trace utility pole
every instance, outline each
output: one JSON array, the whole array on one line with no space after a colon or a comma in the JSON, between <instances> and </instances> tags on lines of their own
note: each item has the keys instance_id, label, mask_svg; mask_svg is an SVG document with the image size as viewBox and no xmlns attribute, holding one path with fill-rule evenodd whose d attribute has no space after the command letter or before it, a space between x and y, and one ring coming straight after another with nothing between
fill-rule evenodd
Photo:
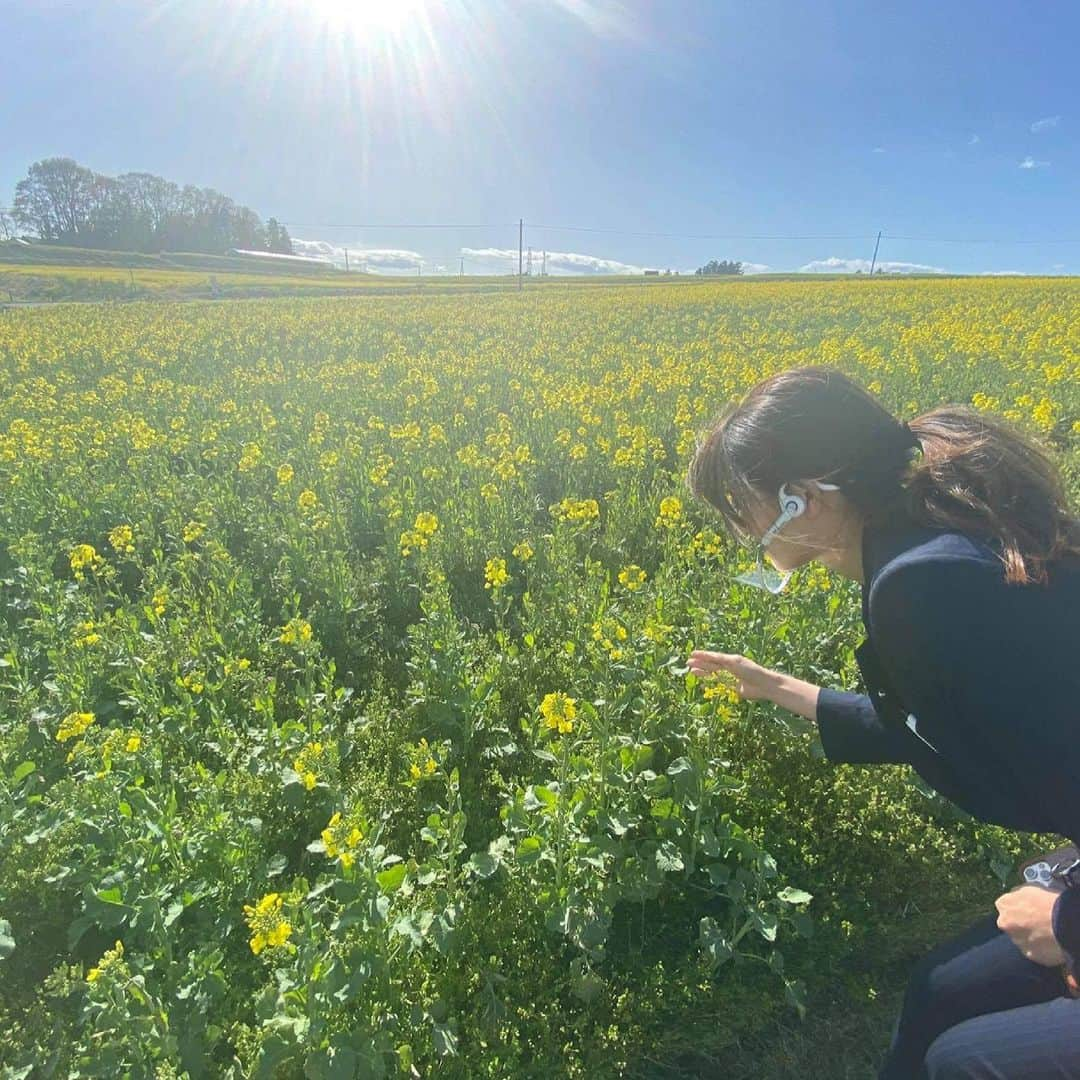
<instances>
[{"instance_id":1,"label":"utility pole","mask_svg":"<svg viewBox=\"0 0 1080 1080\"><path fill-rule=\"evenodd\" d=\"M880 230L877 235L877 239L875 246L870 273L872 275L873 275L881 237L882 234Z\"/></svg>"},{"instance_id":2,"label":"utility pole","mask_svg":"<svg viewBox=\"0 0 1080 1080\"><path fill-rule=\"evenodd\" d=\"M464 276L464 259L462 255L460 258L460 269L459 276Z\"/></svg>"},{"instance_id":3,"label":"utility pole","mask_svg":"<svg viewBox=\"0 0 1080 1080\"><path fill-rule=\"evenodd\" d=\"M345 258L345 265L346 273L350 272L349 271L349 256L347 246L344 250Z\"/></svg>"},{"instance_id":4,"label":"utility pole","mask_svg":"<svg viewBox=\"0 0 1080 1080\"><path fill-rule=\"evenodd\" d=\"M519 219L519 255L518 268L519 292L523 286L523 219Z\"/></svg>"},{"instance_id":5,"label":"utility pole","mask_svg":"<svg viewBox=\"0 0 1080 1080\"><path fill-rule=\"evenodd\" d=\"M542 265L541 276L547 276L546 265L546 250L544 250L542 254Z\"/></svg>"},{"instance_id":6,"label":"utility pole","mask_svg":"<svg viewBox=\"0 0 1080 1080\"><path fill-rule=\"evenodd\" d=\"M532 249L530 245L527 254L527 263L526 274L531 277L532 273Z\"/></svg>"}]
</instances>

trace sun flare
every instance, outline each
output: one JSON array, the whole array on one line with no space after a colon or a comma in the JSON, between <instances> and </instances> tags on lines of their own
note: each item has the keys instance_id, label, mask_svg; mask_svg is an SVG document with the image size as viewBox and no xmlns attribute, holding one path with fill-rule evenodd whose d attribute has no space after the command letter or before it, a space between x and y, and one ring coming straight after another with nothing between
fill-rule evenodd
<instances>
[{"instance_id":1,"label":"sun flare","mask_svg":"<svg viewBox=\"0 0 1080 1080\"><path fill-rule=\"evenodd\" d=\"M392 32L404 28L412 20L423 14L428 0L310 0L311 10L320 15L331 26L356 33Z\"/></svg>"}]
</instances>

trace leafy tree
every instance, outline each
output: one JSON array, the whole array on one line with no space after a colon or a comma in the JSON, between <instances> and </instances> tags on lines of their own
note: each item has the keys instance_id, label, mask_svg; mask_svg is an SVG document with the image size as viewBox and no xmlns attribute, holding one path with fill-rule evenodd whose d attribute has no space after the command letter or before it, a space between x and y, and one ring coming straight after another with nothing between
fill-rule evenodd
<instances>
[{"instance_id":1,"label":"leafy tree","mask_svg":"<svg viewBox=\"0 0 1080 1080\"><path fill-rule=\"evenodd\" d=\"M272 252L287 254L292 254L292 244L287 229L273 217L268 220L267 227L267 249Z\"/></svg>"},{"instance_id":2,"label":"leafy tree","mask_svg":"<svg viewBox=\"0 0 1080 1080\"><path fill-rule=\"evenodd\" d=\"M15 189L14 222L46 241L116 250L152 252L167 250L219 253L234 248L291 252L291 241L286 230L275 221L272 237L255 212L214 189L179 185L149 173L131 171L114 178L98 174L68 158L52 158L34 163Z\"/></svg>"},{"instance_id":3,"label":"leafy tree","mask_svg":"<svg viewBox=\"0 0 1080 1080\"><path fill-rule=\"evenodd\" d=\"M54 157L37 162L30 166L27 177L15 186L14 216L19 225L37 234L41 239L79 243L91 231L90 216L95 200L96 174L69 158Z\"/></svg>"},{"instance_id":4,"label":"leafy tree","mask_svg":"<svg viewBox=\"0 0 1080 1080\"><path fill-rule=\"evenodd\" d=\"M743 273L742 262L723 260L718 262L717 260L711 260L705 266L701 267L694 272L698 275L739 275Z\"/></svg>"}]
</instances>

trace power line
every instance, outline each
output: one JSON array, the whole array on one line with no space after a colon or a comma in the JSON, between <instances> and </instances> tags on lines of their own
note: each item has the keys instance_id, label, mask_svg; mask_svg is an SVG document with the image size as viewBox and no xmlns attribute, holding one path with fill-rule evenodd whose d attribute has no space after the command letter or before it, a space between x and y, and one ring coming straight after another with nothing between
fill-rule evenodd
<instances>
[{"instance_id":1,"label":"power line","mask_svg":"<svg viewBox=\"0 0 1080 1080\"><path fill-rule=\"evenodd\" d=\"M725 233L687 233L656 231L640 231L603 227L530 223L530 228L551 231L576 232L640 238L691 240L808 241L870 241L876 239L877 233L857 234L747 234ZM1047 238L1043 239L990 237L967 238L910 236L890 233L882 231L881 236L884 240L927 243L989 244L1080 244L1080 238ZM511 229L519 222L477 224L460 224L426 223L389 225L359 224L331 224L299 223L285 221L285 225L295 228L351 229L358 230L417 229Z\"/></svg>"},{"instance_id":2,"label":"power line","mask_svg":"<svg viewBox=\"0 0 1080 1080\"><path fill-rule=\"evenodd\" d=\"M568 231L618 235L645 238L659 238L701 240L805 240L809 241L828 240L842 240L857 241L873 239L873 235L834 235L830 234L808 235L768 235L746 234L689 234L662 232L636 232L616 229L570 226L532 224L530 228L554 231Z\"/></svg>"},{"instance_id":3,"label":"power line","mask_svg":"<svg viewBox=\"0 0 1080 1080\"><path fill-rule=\"evenodd\" d=\"M518 222L502 223L464 224L434 223L400 224L344 224L322 223L306 223L286 221L280 223L293 228L343 229L366 230L421 229L498 229L513 227Z\"/></svg>"}]
</instances>

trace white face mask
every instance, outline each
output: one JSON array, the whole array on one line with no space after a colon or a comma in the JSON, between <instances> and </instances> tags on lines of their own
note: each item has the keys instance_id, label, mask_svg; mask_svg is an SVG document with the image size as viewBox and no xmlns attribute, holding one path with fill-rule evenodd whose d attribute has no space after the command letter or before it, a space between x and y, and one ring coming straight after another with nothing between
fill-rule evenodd
<instances>
[{"instance_id":1,"label":"white face mask","mask_svg":"<svg viewBox=\"0 0 1080 1080\"><path fill-rule=\"evenodd\" d=\"M786 483L779 488L779 501L783 511L765 533L758 545L757 554L757 566L755 570L736 576L735 581L766 590L772 594L778 594L784 590L793 572L781 573L764 565L764 551L779 530L788 521L801 515L805 509L805 500L800 496L787 494ZM825 483L815 480L811 481L821 490L839 490L838 485Z\"/></svg>"}]
</instances>

